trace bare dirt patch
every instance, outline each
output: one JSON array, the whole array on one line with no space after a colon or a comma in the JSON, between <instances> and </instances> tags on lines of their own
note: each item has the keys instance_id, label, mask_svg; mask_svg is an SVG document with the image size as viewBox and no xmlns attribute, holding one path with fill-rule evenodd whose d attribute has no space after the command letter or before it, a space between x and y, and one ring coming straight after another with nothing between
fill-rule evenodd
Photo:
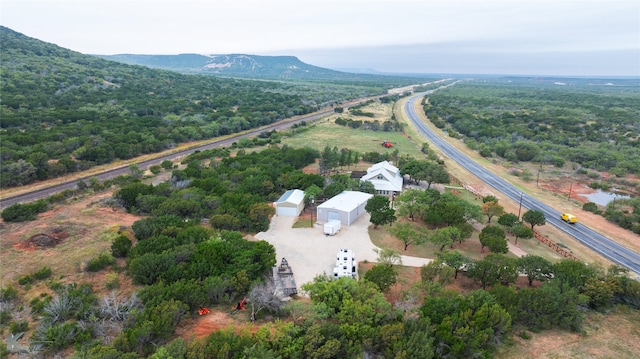
<instances>
[{"instance_id":1,"label":"bare dirt patch","mask_svg":"<svg viewBox=\"0 0 640 359\"><path fill-rule=\"evenodd\" d=\"M64 282L86 282L89 278L98 276L81 271L82 264L103 252L110 252L111 240L122 230L126 231L140 217L102 205L102 200L111 196L112 192L104 192L96 195L70 200L69 204L55 205L51 210L41 214L34 221L19 223L3 223L0 227L0 236L2 240L0 246L0 280L3 285L13 283L19 278L47 266L52 269L54 277L64 276Z\"/></svg>"}]
</instances>

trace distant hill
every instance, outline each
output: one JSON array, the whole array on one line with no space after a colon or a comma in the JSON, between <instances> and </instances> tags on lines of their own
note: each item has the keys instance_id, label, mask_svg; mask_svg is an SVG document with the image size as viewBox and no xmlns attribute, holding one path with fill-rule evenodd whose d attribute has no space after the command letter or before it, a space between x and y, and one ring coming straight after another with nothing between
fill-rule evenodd
<instances>
[{"instance_id":1,"label":"distant hill","mask_svg":"<svg viewBox=\"0 0 640 359\"><path fill-rule=\"evenodd\" d=\"M262 78L299 79L333 79L355 77L356 75L318 67L307 64L292 56L264 56L240 54L216 55L185 54L173 55L148 55L120 54L118 55L96 55L102 58L114 61L182 72L210 74L225 76Z\"/></svg>"},{"instance_id":2,"label":"distant hill","mask_svg":"<svg viewBox=\"0 0 640 359\"><path fill-rule=\"evenodd\" d=\"M191 54L167 55L151 55L119 54L117 55L94 55L101 58L128 64L132 64L192 74L204 74L225 77L231 77L261 79L300 80L337 81L346 81L364 83L381 82L392 83L396 85L410 83L414 84L424 80L424 76L386 74L364 71L343 72L315 66L303 62L294 56L266 56L242 54L211 55Z\"/></svg>"}]
</instances>

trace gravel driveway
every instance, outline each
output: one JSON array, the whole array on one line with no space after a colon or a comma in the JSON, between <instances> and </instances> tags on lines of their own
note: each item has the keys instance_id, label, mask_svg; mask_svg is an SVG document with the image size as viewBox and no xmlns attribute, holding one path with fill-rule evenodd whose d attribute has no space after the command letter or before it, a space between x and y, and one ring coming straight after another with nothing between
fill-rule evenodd
<instances>
[{"instance_id":1,"label":"gravel driveway","mask_svg":"<svg viewBox=\"0 0 640 359\"><path fill-rule=\"evenodd\" d=\"M301 288L302 284L312 281L315 276L325 273L332 277L336 259L336 255L339 250L345 248L352 250L357 262L365 261L376 262L378 255L374 251L377 247L373 245L368 234L369 214L365 214L349 226L342 226L341 230L334 236L326 236L323 231L323 222L316 222L313 228L291 228L297 217L274 216L271 221L269 231L257 233L254 237L260 240L264 240L272 244L276 251L277 265L279 265L282 258L286 258L293 272L299 294L302 293ZM431 259L402 256L403 265L412 266L421 266L431 261Z\"/></svg>"}]
</instances>

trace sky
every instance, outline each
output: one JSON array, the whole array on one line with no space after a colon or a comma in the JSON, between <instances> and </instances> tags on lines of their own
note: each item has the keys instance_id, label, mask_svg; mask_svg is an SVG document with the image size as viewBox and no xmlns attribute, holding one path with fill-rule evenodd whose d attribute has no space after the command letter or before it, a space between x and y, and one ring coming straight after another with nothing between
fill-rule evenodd
<instances>
[{"instance_id":1,"label":"sky","mask_svg":"<svg viewBox=\"0 0 640 359\"><path fill-rule=\"evenodd\" d=\"M323 0L3 0L0 4L0 24L29 36L86 54L175 54L184 53L219 54L292 55L309 64L326 68L356 70L368 69L382 72L412 73L499 74L588 76L640 76L640 1L595 0Z\"/></svg>"}]
</instances>

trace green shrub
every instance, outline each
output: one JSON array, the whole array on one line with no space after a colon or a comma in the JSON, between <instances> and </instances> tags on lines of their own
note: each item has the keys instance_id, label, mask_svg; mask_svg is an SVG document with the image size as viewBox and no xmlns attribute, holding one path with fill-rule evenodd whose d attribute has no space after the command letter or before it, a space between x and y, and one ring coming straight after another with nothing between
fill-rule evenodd
<instances>
[{"instance_id":1,"label":"green shrub","mask_svg":"<svg viewBox=\"0 0 640 359\"><path fill-rule=\"evenodd\" d=\"M132 241L128 237L124 235L120 235L119 237L115 238L111 246L111 250L113 257L120 258L124 258L128 256L131 250L132 246Z\"/></svg>"},{"instance_id":2,"label":"green shrub","mask_svg":"<svg viewBox=\"0 0 640 359\"><path fill-rule=\"evenodd\" d=\"M115 263L115 259L111 254L102 253L98 257L90 259L87 265L86 270L90 272L96 272L101 270L110 265L112 265Z\"/></svg>"},{"instance_id":3,"label":"green shrub","mask_svg":"<svg viewBox=\"0 0 640 359\"><path fill-rule=\"evenodd\" d=\"M589 202L584 204L582 209L590 212L595 213L598 211L598 207L596 203L592 202Z\"/></svg>"},{"instance_id":4,"label":"green shrub","mask_svg":"<svg viewBox=\"0 0 640 359\"><path fill-rule=\"evenodd\" d=\"M5 222L22 222L34 220L36 219L38 213L41 213L47 210L48 208L47 202L43 200L39 200L34 202L25 204L17 203L8 207L4 209L0 215Z\"/></svg>"},{"instance_id":5,"label":"green shrub","mask_svg":"<svg viewBox=\"0 0 640 359\"><path fill-rule=\"evenodd\" d=\"M32 284L35 282L35 278L30 274L28 274L18 279L18 283L21 285L27 285Z\"/></svg>"},{"instance_id":6,"label":"green shrub","mask_svg":"<svg viewBox=\"0 0 640 359\"><path fill-rule=\"evenodd\" d=\"M0 326L2 326L6 325L11 322L11 321L13 318L10 310L9 309L5 309L7 310L0 311Z\"/></svg>"},{"instance_id":7,"label":"green shrub","mask_svg":"<svg viewBox=\"0 0 640 359\"><path fill-rule=\"evenodd\" d=\"M595 172L589 172L587 173L587 177L588 177L592 179L599 179L601 177L599 173Z\"/></svg>"},{"instance_id":8,"label":"green shrub","mask_svg":"<svg viewBox=\"0 0 640 359\"><path fill-rule=\"evenodd\" d=\"M47 285L50 289L57 292L58 291L63 289L64 287L65 286L61 283L56 281L50 281L52 282L48 282Z\"/></svg>"},{"instance_id":9,"label":"green shrub","mask_svg":"<svg viewBox=\"0 0 640 359\"><path fill-rule=\"evenodd\" d=\"M29 327L28 323L25 319L20 321L14 322L10 324L10 332L13 334L23 333L27 331L28 331Z\"/></svg>"},{"instance_id":10,"label":"green shrub","mask_svg":"<svg viewBox=\"0 0 640 359\"><path fill-rule=\"evenodd\" d=\"M149 167L150 172L155 175L159 174L162 170L162 167L159 165L153 165Z\"/></svg>"},{"instance_id":11,"label":"green shrub","mask_svg":"<svg viewBox=\"0 0 640 359\"><path fill-rule=\"evenodd\" d=\"M0 290L0 301L4 302L8 302L13 300L16 299L18 294L17 289L10 285L6 286L8 287L2 288Z\"/></svg>"},{"instance_id":12,"label":"green shrub","mask_svg":"<svg viewBox=\"0 0 640 359\"><path fill-rule=\"evenodd\" d=\"M49 278L51 276L52 272L51 268L50 268L46 266L37 271L38 272L33 273L33 277L37 280L41 280Z\"/></svg>"},{"instance_id":13,"label":"green shrub","mask_svg":"<svg viewBox=\"0 0 640 359\"><path fill-rule=\"evenodd\" d=\"M29 303L31 310L31 314L38 315L42 314L46 305L52 300L52 297L45 293L42 293L41 296L44 299L37 297L31 300L30 305Z\"/></svg>"}]
</instances>

